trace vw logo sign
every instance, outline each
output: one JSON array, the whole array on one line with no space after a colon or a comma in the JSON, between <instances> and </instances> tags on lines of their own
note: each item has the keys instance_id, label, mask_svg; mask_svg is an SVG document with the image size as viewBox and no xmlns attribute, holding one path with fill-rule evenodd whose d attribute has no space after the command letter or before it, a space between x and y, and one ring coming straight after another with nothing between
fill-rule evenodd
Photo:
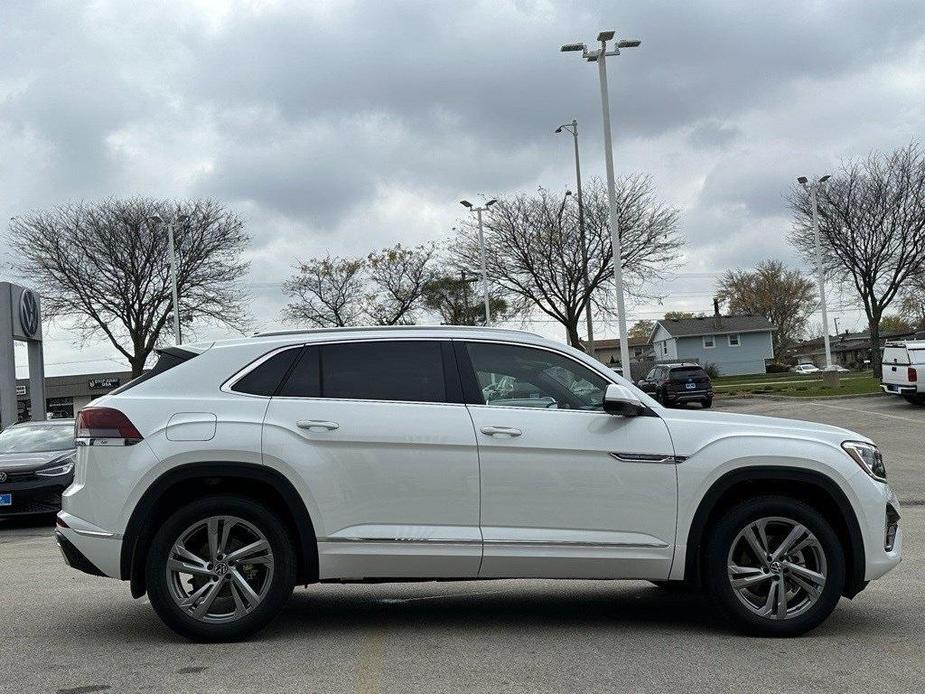
<instances>
[{"instance_id":1,"label":"vw logo sign","mask_svg":"<svg viewBox=\"0 0 925 694\"><path fill-rule=\"evenodd\" d=\"M24 289L21 295L20 300L19 312L21 329L26 336L30 338L35 337L39 327L39 319L40 321L38 302L33 292L29 289Z\"/></svg>"},{"instance_id":2,"label":"vw logo sign","mask_svg":"<svg viewBox=\"0 0 925 694\"><path fill-rule=\"evenodd\" d=\"M7 477L7 473L2 471L0 471L0 483L2 483L6 481Z\"/></svg>"}]
</instances>

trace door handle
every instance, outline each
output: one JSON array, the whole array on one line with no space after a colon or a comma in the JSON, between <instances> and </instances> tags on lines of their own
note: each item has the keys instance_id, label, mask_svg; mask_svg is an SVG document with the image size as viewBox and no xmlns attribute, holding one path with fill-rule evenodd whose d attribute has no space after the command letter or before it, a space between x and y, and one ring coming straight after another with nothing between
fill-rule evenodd
<instances>
[{"instance_id":1,"label":"door handle","mask_svg":"<svg viewBox=\"0 0 925 694\"><path fill-rule=\"evenodd\" d=\"M298 428L308 430L321 430L332 431L339 428L339 424L333 421L315 420L298 420L297 423Z\"/></svg>"},{"instance_id":2,"label":"door handle","mask_svg":"<svg viewBox=\"0 0 925 694\"><path fill-rule=\"evenodd\" d=\"M491 436L497 436L518 437L522 435L522 431L513 427L499 426L486 426L481 428L481 433Z\"/></svg>"}]
</instances>

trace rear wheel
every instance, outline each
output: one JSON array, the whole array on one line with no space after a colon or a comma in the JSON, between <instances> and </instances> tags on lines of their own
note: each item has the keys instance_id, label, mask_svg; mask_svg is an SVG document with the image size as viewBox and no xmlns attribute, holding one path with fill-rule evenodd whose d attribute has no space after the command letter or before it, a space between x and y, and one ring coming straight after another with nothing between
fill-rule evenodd
<instances>
[{"instance_id":1,"label":"rear wheel","mask_svg":"<svg viewBox=\"0 0 925 694\"><path fill-rule=\"evenodd\" d=\"M925 394L914 393L916 394L903 394L904 399L911 404L916 404L918 405L925 404Z\"/></svg>"},{"instance_id":2,"label":"rear wheel","mask_svg":"<svg viewBox=\"0 0 925 694\"><path fill-rule=\"evenodd\" d=\"M706 409L711 408L713 402L713 398L708 398L702 401L701 400L702 407Z\"/></svg>"},{"instance_id":3,"label":"rear wheel","mask_svg":"<svg viewBox=\"0 0 925 694\"><path fill-rule=\"evenodd\" d=\"M748 634L766 636L795 636L813 629L828 617L840 598L845 580L844 553L839 539L826 519L806 504L786 497L763 497L746 501L725 513L713 528L706 550L704 575L709 595L736 627Z\"/></svg>"},{"instance_id":4,"label":"rear wheel","mask_svg":"<svg viewBox=\"0 0 925 694\"><path fill-rule=\"evenodd\" d=\"M291 593L295 582L295 558L291 542L281 520L264 506L248 500L230 497L207 497L181 508L161 526L152 543L146 563L146 581L152 606L163 621L177 633L196 641L228 641L244 638L263 627L276 615Z\"/></svg>"}]
</instances>

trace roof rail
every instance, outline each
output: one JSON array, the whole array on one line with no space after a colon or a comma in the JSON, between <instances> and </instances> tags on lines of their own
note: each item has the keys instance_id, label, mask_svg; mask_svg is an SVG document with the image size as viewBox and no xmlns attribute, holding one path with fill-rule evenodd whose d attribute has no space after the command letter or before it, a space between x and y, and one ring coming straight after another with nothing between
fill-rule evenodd
<instances>
[{"instance_id":1,"label":"roof rail","mask_svg":"<svg viewBox=\"0 0 925 694\"><path fill-rule=\"evenodd\" d=\"M534 333L508 328L473 326L436 325L395 325L391 326L353 326L294 329L255 332L253 337L263 337L308 334L323 334L353 332L428 331L470 331L474 332L493 331L504 333L517 333L522 334L526 333L540 337Z\"/></svg>"}]
</instances>

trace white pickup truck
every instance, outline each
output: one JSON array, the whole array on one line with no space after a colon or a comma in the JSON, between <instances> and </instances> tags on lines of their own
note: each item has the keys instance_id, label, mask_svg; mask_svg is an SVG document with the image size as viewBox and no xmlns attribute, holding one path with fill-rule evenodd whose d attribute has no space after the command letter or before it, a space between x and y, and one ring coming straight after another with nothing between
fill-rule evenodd
<instances>
[{"instance_id":1,"label":"white pickup truck","mask_svg":"<svg viewBox=\"0 0 925 694\"><path fill-rule=\"evenodd\" d=\"M909 402L915 404L925 404L925 341L908 341L904 342L887 342L884 349L882 363L882 376L881 387L885 393L901 396Z\"/></svg>"}]
</instances>

